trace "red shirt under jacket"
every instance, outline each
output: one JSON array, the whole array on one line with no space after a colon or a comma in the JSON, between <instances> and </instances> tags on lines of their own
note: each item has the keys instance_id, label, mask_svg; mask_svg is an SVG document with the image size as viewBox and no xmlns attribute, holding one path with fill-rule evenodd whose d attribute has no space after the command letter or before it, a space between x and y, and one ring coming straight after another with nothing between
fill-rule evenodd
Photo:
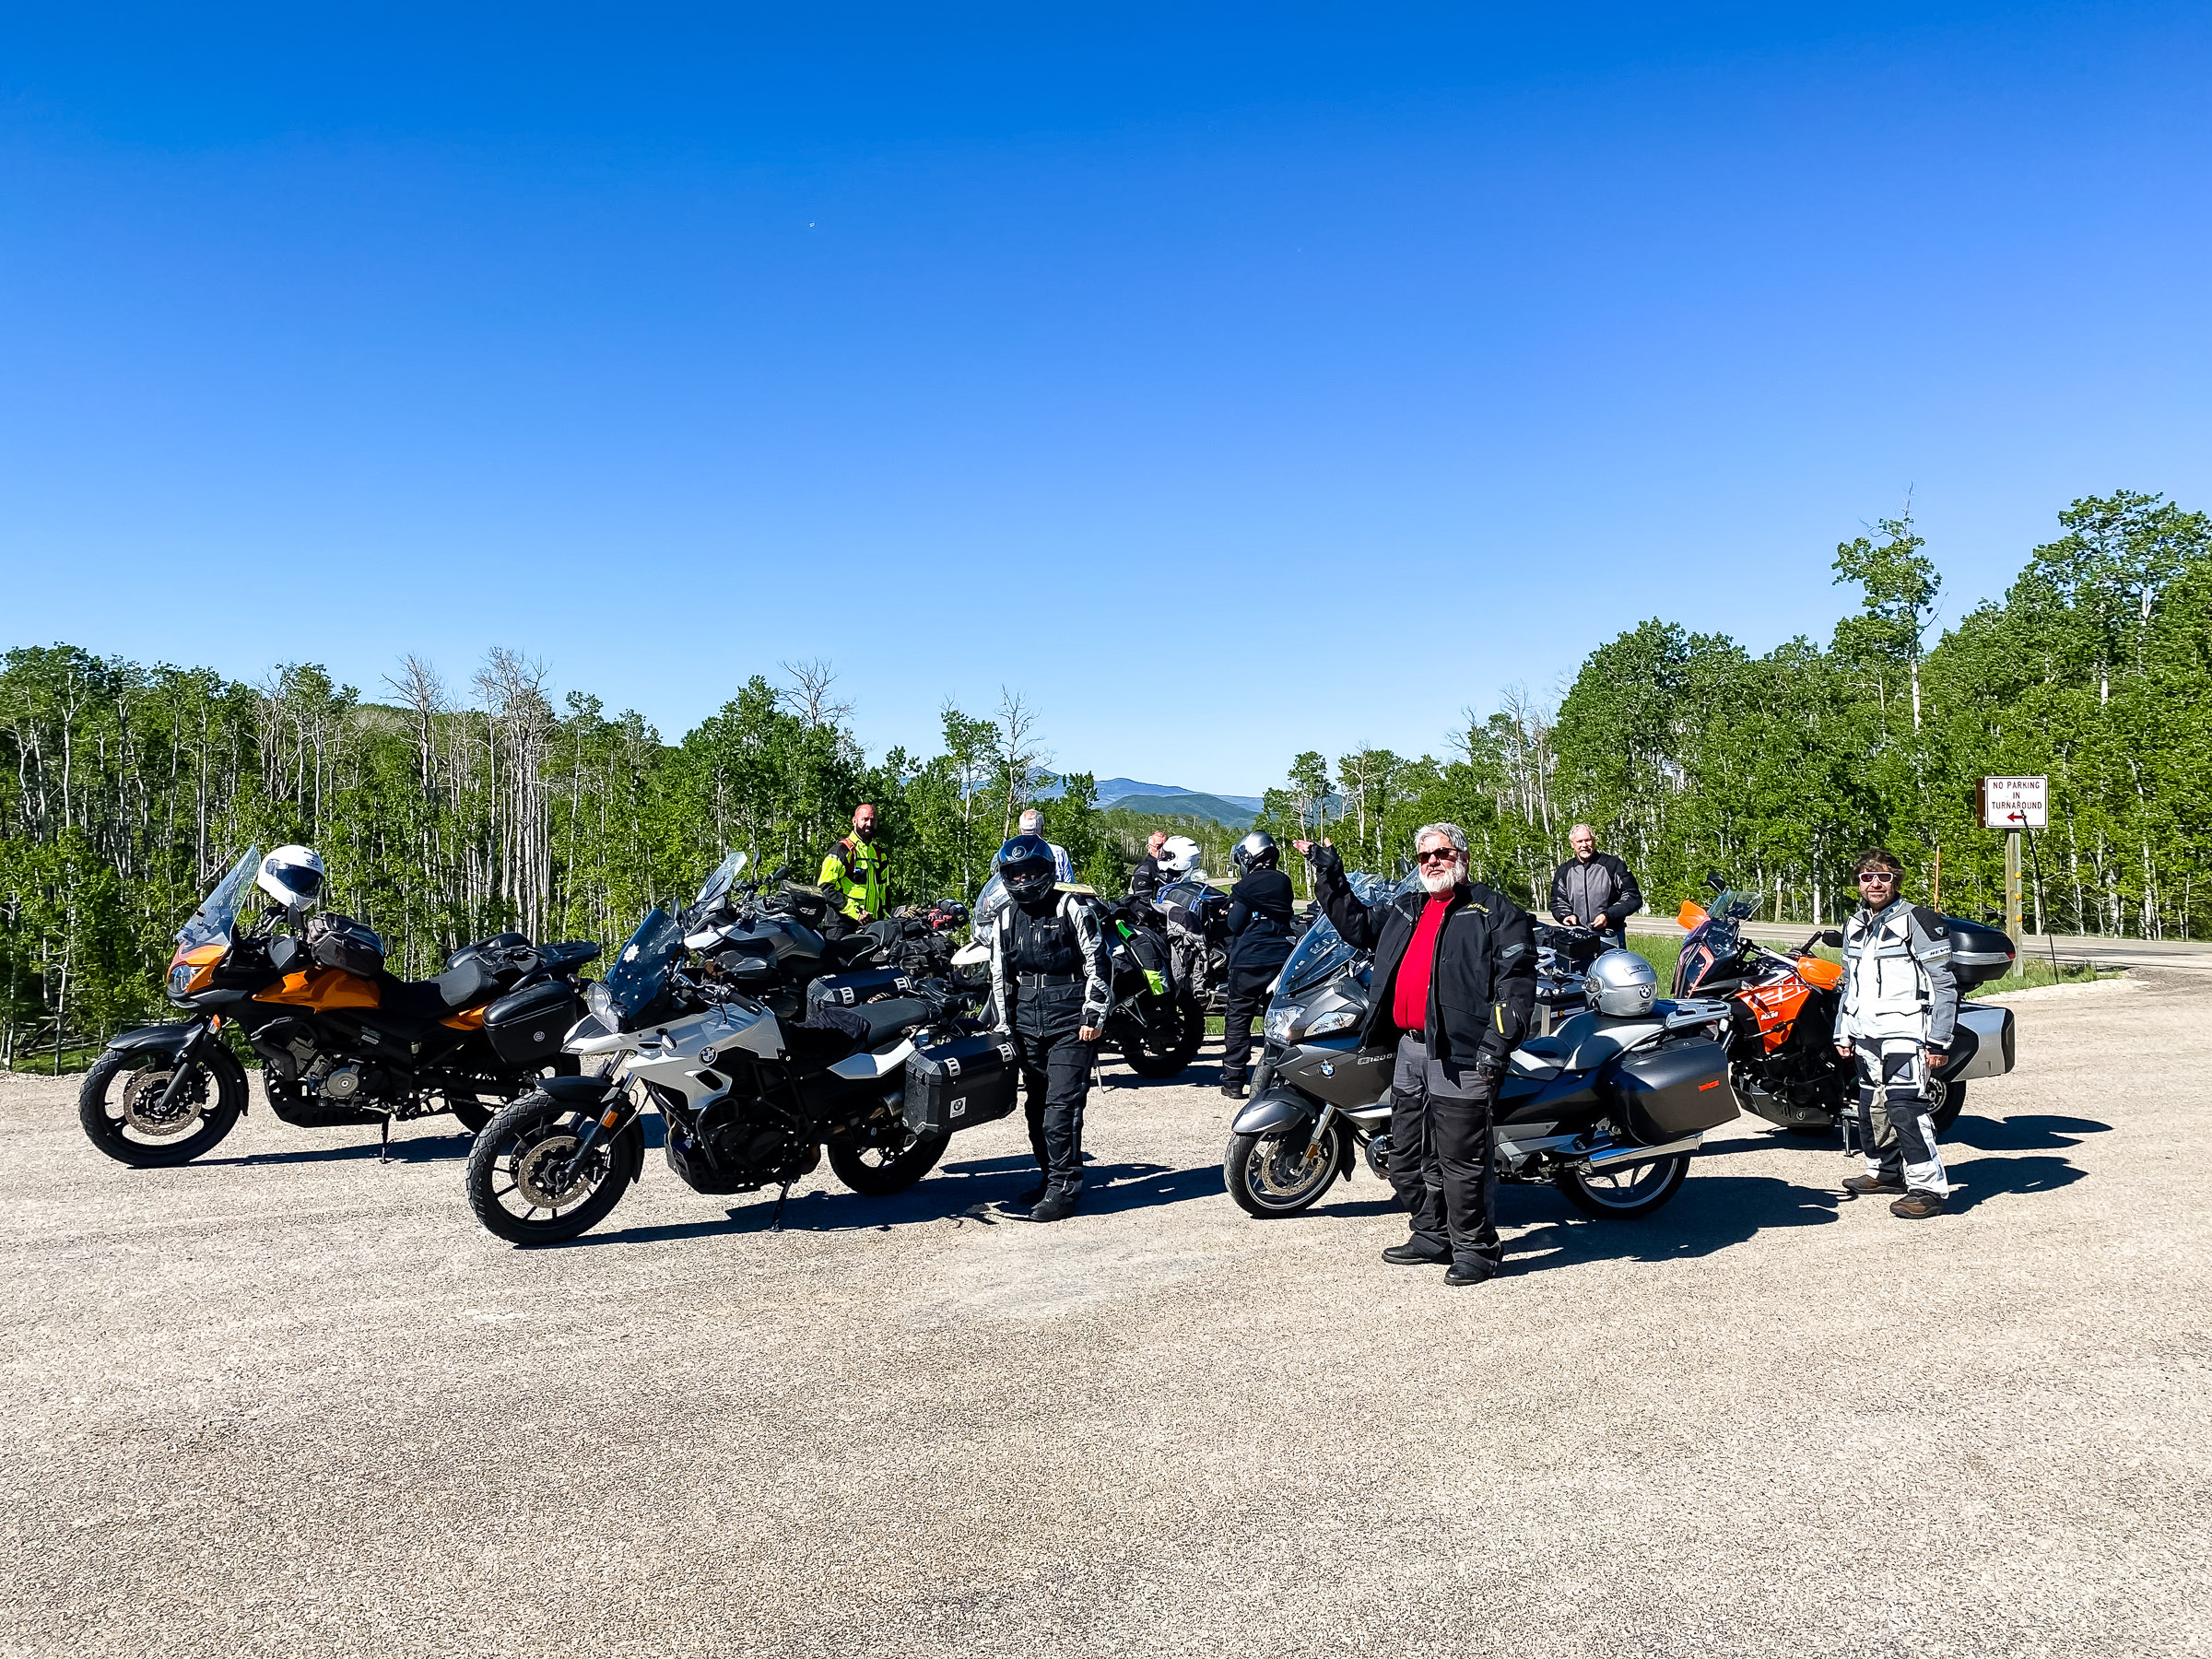
<instances>
[{"instance_id":1,"label":"red shirt under jacket","mask_svg":"<svg viewBox=\"0 0 2212 1659\"><path fill-rule=\"evenodd\" d=\"M1429 897L1414 934L1396 971L1393 1005L1394 1021L1402 1030L1416 1033L1425 1033L1435 949L1442 923L1454 895L1449 890L1442 894Z\"/></svg>"}]
</instances>

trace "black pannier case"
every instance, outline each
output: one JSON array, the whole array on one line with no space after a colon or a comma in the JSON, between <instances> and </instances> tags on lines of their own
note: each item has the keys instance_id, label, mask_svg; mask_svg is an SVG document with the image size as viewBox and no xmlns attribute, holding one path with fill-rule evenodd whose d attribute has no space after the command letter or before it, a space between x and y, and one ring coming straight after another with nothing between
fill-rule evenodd
<instances>
[{"instance_id":1,"label":"black pannier case","mask_svg":"<svg viewBox=\"0 0 2212 1659\"><path fill-rule=\"evenodd\" d=\"M918 1050L908 1061L903 1111L908 1124L919 1134L940 1135L1005 1117L1014 1110L1019 1080L1011 1041L989 1033L963 1037Z\"/></svg>"},{"instance_id":2,"label":"black pannier case","mask_svg":"<svg viewBox=\"0 0 2212 1659\"><path fill-rule=\"evenodd\" d=\"M1621 1065L1612 1086L1629 1133L1641 1144L1656 1147L1716 1126L1737 1116L1739 1108L1727 1075L1726 1050L1720 1044L1702 1038L1636 1053Z\"/></svg>"},{"instance_id":3,"label":"black pannier case","mask_svg":"<svg viewBox=\"0 0 2212 1659\"><path fill-rule=\"evenodd\" d=\"M2000 929L1953 916L1943 918L1952 945L1951 967L1958 989L1964 992L2003 977L2014 964L2014 948L2012 940Z\"/></svg>"},{"instance_id":4,"label":"black pannier case","mask_svg":"<svg viewBox=\"0 0 2212 1659\"><path fill-rule=\"evenodd\" d=\"M547 1065L559 1054L564 1035L582 1015L582 1004L569 985L563 981L547 981L521 989L495 1002L486 1010L485 1030L496 1055L505 1063L517 1065Z\"/></svg>"},{"instance_id":5,"label":"black pannier case","mask_svg":"<svg viewBox=\"0 0 2212 1659\"><path fill-rule=\"evenodd\" d=\"M819 977L807 985L806 1000L809 1006L823 1002L841 1006L852 1006L885 996L905 996L912 992L912 978L902 968L889 967L857 971Z\"/></svg>"}]
</instances>

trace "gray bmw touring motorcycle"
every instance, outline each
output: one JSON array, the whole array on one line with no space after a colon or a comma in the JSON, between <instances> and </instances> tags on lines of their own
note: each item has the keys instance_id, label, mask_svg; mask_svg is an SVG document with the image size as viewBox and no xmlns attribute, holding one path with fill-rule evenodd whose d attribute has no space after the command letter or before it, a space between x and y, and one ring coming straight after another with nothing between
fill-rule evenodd
<instances>
[{"instance_id":1,"label":"gray bmw touring motorcycle","mask_svg":"<svg viewBox=\"0 0 2212 1659\"><path fill-rule=\"evenodd\" d=\"M1496 1168L1500 1182L1552 1183L1583 1213L1607 1219L1648 1216L1676 1195L1705 1132L1738 1115L1724 1043L1730 1006L1718 999L1658 1000L1650 965L1624 951L1641 990L1608 1000L1603 983L1625 964L1592 963L1592 1005L1514 1050L1492 1114ZM1257 1218L1282 1217L1306 1210L1364 1157L1371 1171L1386 1180L1393 1053L1357 1046L1371 994L1370 959L1345 941L1324 916L1315 921L1284 965L1265 1023L1265 1048L1250 1099L1234 1118L1224 1160L1224 1183L1240 1206ZM1375 903L1396 888L1378 877L1353 877L1361 899ZM1557 983L1544 1006L1571 1007L1583 999ZM1606 999L1624 1011L1605 1012Z\"/></svg>"}]
</instances>

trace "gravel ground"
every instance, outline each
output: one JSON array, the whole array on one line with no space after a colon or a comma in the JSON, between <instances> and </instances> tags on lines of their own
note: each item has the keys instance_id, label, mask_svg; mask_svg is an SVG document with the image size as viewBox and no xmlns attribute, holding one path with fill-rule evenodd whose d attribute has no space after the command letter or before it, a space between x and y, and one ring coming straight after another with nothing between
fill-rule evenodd
<instances>
[{"instance_id":1,"label":"gravel ground","mask_svg":"<svg viewBox=\"0 0 2212 1659\"><path fill-rule=\"evenodd\" d=\"M208 1163L131 1172L94 1154L75 1125L72 1079L0 1081L18 1195L6 1213L4 1653L1212 1654L2203 1653L2208 1646L2207 1210L2194 1155L2212 986L2179 973L2099 994L2018 1000L2020 1072L1975 1090L1953 1143L1954 1214L1920 1225L1839 1197L1836 1151L1739 1124L1712 1142L1676 1203L1644 1223L1583 1222L1547 1188L1505 1191L1508 1274L1471 1291L1377 1259L1403 1228L1364 1174L1303 1219L1253 1223L1220 1190L1224 1102L1209 1087L1118 1084L1093 1098L1091 1149L1105 1182L1078 1218L1048 1230L996 1212L1027 1180L1018 1129L1002 1123L959 1137L945 1169L900 1199L865 1202L816 1177L771 1234L768 1204L693 1195L657 1159L601 1232L563 1250L515 1253L475 1227L459 1193L464 1141L433 1119L381 1167L360 1131L294 1132L258 1110Z\"/></svg>"}]
</instances>

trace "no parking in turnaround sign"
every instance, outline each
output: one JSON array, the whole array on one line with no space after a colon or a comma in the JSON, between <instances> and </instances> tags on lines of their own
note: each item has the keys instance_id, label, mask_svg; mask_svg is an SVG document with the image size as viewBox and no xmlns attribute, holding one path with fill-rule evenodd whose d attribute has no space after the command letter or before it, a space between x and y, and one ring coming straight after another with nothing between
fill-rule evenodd
<instances>
[{"instance_id":1,"label":"no parking in turnaround sign","mask_svg":"<svg viewBox=\"0 0 2212 1659\"><path fill-rule=\"evenodd\" d=\"M2048 777L2039 776L1983 777L1979 796L1983 828L1994 830L2046 830L2048 823Z\"/></svg>"}]
</instances>

